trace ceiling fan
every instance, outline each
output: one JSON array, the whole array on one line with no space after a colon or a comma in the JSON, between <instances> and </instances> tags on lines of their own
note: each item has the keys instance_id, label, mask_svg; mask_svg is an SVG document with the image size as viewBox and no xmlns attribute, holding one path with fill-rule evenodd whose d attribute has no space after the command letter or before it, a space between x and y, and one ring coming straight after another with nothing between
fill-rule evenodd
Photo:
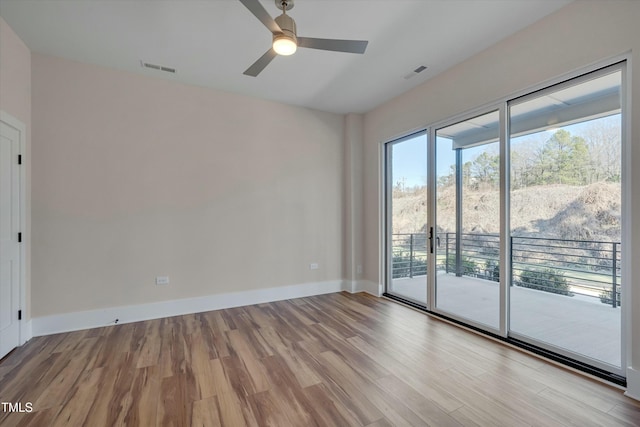
<instances>
[{"instance_id":1,"label":"ceiling fan","mask_svg":"<svg viewBox=\"0 0 640 427\"><path fill-rule=\"evenodd\" d=\"M297 47L301 47L332 51L363 54L369 41L310 38L297 36L295 20L285 13L294 6L294 0L275 0L276 6L284 12L274 20L260 3L259 0L238 0L273 33L273 43L271 48L246 70L243 74L255 77L278 55L286 56L295 53Z\"/></svg>"}]
</instances>

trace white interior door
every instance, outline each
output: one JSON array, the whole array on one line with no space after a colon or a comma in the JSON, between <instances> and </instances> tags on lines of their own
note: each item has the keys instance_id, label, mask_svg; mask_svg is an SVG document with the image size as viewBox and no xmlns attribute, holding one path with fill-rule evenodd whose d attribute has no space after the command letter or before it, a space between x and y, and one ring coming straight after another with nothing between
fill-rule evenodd
<instances>
[{"instance_id":1,"label":"white interior door","mask_svg":"<svg viewBox=\"0 0 640 427\"><path fill-rule=\"evenodd\" d=\"M20 301L20 254L18 236L20 224L20 191L18 158L20 147L20 131L0 120L0 358L4 356L14 348L18 346L20 337L18 313Z\"/></svg>"}]
</instances>

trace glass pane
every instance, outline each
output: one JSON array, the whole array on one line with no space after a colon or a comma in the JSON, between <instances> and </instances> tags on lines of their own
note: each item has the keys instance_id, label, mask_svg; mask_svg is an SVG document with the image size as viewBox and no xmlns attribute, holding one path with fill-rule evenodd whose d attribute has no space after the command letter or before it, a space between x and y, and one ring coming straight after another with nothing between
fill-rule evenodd
<instances>
[{"instance_id":1,"label":"glass pane","mask_svg":"<svg viewBox=\"0 0 640 427\"><path fill-rule=\"evenodd\" d=\"M437 264L436 287L436 304L437 308L495 329L499 329L499 210L500 202L499 181L499 113L496 111L438 130L436 134L437 199L436 214L437 231L436 250Z\"/></svg>"},{"instance_id":2,"label":"glass pane","mask_svg":"<svg viewBox=\"0 0 640 427\"><path fill-rule=\"evenodd\" d=\"M552 348L621 368L620 262L621 242L621 107L620 98L621 72L618 70L581 83L542 93L510 107L510 123L511 181L512 287L510 293L510 330Z\"/></svg>"},{"instance_id":3,"label":"glass pane","mask_svg":"<svg viewBox=\"0 0 640 427\"><path fill-rule=\"evenodd\" d=\"M390 281L388 285L388 292L422 304L426 306L427 298L426 281L427 265L427 139L425 132L387 146L388 163L390 167L387 179L390 196L391 234Z\"/></svg>"}]
</instances>

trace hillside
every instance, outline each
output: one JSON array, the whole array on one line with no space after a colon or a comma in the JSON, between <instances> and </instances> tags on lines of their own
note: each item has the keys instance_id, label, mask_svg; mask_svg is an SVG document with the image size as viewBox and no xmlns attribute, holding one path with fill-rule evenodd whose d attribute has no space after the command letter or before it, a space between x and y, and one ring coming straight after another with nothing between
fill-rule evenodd
<instances>
[{"instance_id":1,"label":"hillside","mask_svg":"<svg viewBox=\"0 0 640 427\"><path fill-rule=\"evenodd\" d=\"M621 196L619 183L609 183L599 182L586 186L574 186L561 184L533 186L513 191L511 197L511 227L515 235L547 237L582 240L620 241L620 204ZM497 233L499 224L499 193L492 190L466 190L463 199L463 232ZM394 216L393 233L426 232L425 218L426 214L426 189L413 189L403 192L394 191L393 212ZM455 191L453 187L449 187L439 193L438 218L439 230L453 230L455 225Z\"/></svg>"}]
</instances>

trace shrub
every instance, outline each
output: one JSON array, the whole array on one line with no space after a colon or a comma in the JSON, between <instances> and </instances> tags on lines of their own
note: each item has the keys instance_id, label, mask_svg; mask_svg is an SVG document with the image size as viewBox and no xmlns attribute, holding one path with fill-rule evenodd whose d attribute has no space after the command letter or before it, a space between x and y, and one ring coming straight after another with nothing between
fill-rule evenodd
<instances>
[{"instance_id":1,"label":"shrub","mask_svg":"<svg viewBox=\"0 0 640 427\"><path fill-rule=\"evenodd\" d=\"M602 303L609 305L613 305L613 301L612 297L613 293L612 290L603 288L599 296ZM621 305L620 298L620 292L616 292L616 305L619 306Z\"/></svg>"},{"instance_id":2,"label":"shrub","mask_svg":"<svg viewBox=\"0 0 640 427\"><path fill-rule=\"evenodd\" d=\"M522 270L519 276L520 279L517 285L528 288L553 293L569 296L574 296L570 291L569 284L562 271L551 268L543 268L539 269L528 269Z\"/></svg>"},{"instance_id":3,"label":"shrub","mask_svg":"<svg viewBox=\"0 0 640 427\"><path fill-rule=\"evenodd\" d=\"M500 280L500 267L498 262L493 260L487 260L485 266L485 270L486 270L488 274L488 278L487 279L492 281L499 282Z\"/></svg>"},{"instance_id":4,"label":"shrub","mask_svg":"<svg viewBox=\"0 0 640 427\"><path fill-rule=\"evenodd\" d=\"M426 275L427 267L426 257L419 257L414 255L412 263L409 254L405 253L398 253L393 255L392 266L392 278L394 279L399 278Z\"/></svg>"},{"instance_id":5,"label":"shrub","mask_svg":"<svg viewBox=\"0 0 640 427\"><path fill-rule=\"evenodd\" d=\"M477 266L476 262L467 257L463 255L461 257L462 271L462 275L471 276L476 274ZM456 269L456 256L453 254L449 254L446 259L447 269L448 273L455 273Z\"/></svg>"}]
</instances>

